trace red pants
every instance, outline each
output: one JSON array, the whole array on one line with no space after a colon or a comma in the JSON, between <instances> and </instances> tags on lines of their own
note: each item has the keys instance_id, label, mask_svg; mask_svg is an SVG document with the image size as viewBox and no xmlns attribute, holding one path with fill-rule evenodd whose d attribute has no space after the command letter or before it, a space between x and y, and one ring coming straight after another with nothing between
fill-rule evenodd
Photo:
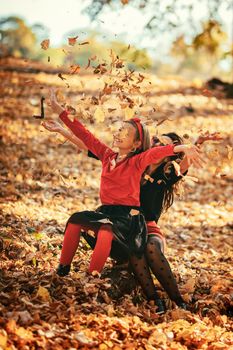
<instances>
[{"instance_id":1,"label":"red pants","mask_svg":"<svg viewBox=\"0 0 233 350\"><path fill-rule=\"evenodd\" d=\"M166 246L166 240L164 235L160 230L160 228L155 221L147 221L146 223L147 227L148 235L154 235L158 237L162 242L164 250L165 250Z\"/></svg>"}]
</instances>

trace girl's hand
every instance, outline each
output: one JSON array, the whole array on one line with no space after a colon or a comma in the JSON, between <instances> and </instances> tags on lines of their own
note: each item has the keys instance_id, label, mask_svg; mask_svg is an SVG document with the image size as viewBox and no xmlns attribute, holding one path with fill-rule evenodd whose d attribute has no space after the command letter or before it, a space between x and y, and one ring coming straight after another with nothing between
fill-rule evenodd
<instances>
[{"instance_id":1,"label":"girl's hand","mask_svg":"<svg viewBox=\"0 0 233 350\"><path fill-rule=\"evenodd\" d=\"M197 146L193 145L189 144L191 145L178 145L174 147L174 153L179 153L181 152L185 154L187 161L189 167L192 164L198 168L202 168L205 163L205 162L201 157L201 151Z\"/></svg>"},{"instance_id":2,"label":"girl's hand","mask_svg":"<svg viewBox=\"0 0 233 350\"><path fill-rule=\"evenodd\" d=\"M49 104L53 112L58 114L60 115L64 110L60 105L57 100L55 92L54 88L50 89L50 102Z\"/></svg>"},{"instance_id":3,"label":"girl's hand","mask_svg":"<svg viewBox=\"0 0 233 350\"><path fill-rule=\"evenodd\" d=\"M203 134L199 136L195 144L199 144L200 145L207 141L212 140L212 141L216 141L223 140L223 137L218 132L210 133L208 131Z\"/></svg>"},{"instance_id":4,"label":"girl's hand","mask_svg":"<svg viewBox=\"0 0 233 350\"><path fill-rule=\"evenodd\" d=\"M46 129L49 131L54 132L58 132L62 133L60 132L64 129L63 128L59 122L52 120L48 120L44 122L43 121L41 125Z\"/></svg>"}]
</instances>

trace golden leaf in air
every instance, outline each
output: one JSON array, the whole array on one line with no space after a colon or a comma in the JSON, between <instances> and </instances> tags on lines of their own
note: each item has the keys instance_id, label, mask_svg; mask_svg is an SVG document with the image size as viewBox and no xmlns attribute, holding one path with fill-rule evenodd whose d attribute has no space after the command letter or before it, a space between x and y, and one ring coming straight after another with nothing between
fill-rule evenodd
<instances>
[{"instance_id":1,"label":"golden leaf in air","mask_svg":"<svg viewBox=\"0 0 233 350\"><path fill-rule=\"evenodd\" d=\"M47 50L49 47L50 43L50 39L46 39L44 40L40 43L41 47L43 50Z\"/></svg>"},{"instance_id":2,"label":"golden leaf in air","mask_svg":"<svg viewBox=\"0 0 233 350\"><path fill-rule=\"evenodd\" d=\"M176 175L179 176L183 176L180 170L180 166L176 161L172 161L173 167L174 165Z\"/></svg>"},{"instance_id":3,"label":"golden leaf in air","mask_svg":"<svg viewBox=\"0 0 233 350\"><path fill-rule=\"evenodd\" d=\"M154 179L147 174L145 174L144 179L151 182L152 184L154 181Z\"/></svg>"},{"instance_id":4,"label":"golden leaf in air","mask_svg":"<svg viewBox=\"0 0 233 350\"><path fill-rule=\"evenodd\" d=\"M228 159L231 160L232 159L233 149L231 146L227 145L228 155Z\"/></svg>"},{"instance_id":5,"label":"golden leaf in air","mask_svg":"<svg viewBox=\"0 0 233 350\"><path fill-rule=\"evenodd\" d=\"M124 109L125 119L129 120L127 119L129 119L133 118L135 113L134 110L128 107L127 107Z\"/></svg>"},{"instance_id":6,"label":"golden leaf in air","mask_svg":"<svg viewBox=\"0 0 233 350\"><path fill-rule=\"evenodd\" d=\"M36 296L37 297L41 298L42 300L46 302L50 302L51 300L51 298L49 292L45 287L39 286Z\"/></svg>"},{"instance_id":7,"label":"golden leaf in air","mask_svg":"<svg viewBox=\"0 0 233 350\"><path fill-rule=\"evenodd\" d=\"M95 121L99 123L104 122L105 118L105 115L103 109L99 107L97 107L94 114L94 119L97 120Z\"/></svg>"}]
</instances>

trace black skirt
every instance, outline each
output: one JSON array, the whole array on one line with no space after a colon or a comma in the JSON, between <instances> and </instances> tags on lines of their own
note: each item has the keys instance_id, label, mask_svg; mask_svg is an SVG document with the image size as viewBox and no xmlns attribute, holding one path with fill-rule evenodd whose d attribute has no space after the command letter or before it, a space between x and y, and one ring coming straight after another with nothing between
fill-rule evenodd
<instances>
[{"instance_id":1,"label":"black skirt","mask_svg":"<svg viewBox=\"0 0 233 350\"><path fill-rule=\"evenodd\" d=\"M126 206L120 205L102 205L94 211L86 211L74 213L69 219L67 223L70 223L91 226L97 230L102 224L111 224L115 240L112 245L112 250L116 249L122 253L122 257L127 258L128 255L135 254L140 257L143 253L145 248L147 236L147 230L145 220L143 215L140 211L139 207ZM133 209L138 210L138 215L131 215L131 210ZM92 242L92 248L95 244L96 238L91 238L88 243ZM92 237L87 232L83 232L84 239L85 238Z\"/></svg>"}]
</instances>

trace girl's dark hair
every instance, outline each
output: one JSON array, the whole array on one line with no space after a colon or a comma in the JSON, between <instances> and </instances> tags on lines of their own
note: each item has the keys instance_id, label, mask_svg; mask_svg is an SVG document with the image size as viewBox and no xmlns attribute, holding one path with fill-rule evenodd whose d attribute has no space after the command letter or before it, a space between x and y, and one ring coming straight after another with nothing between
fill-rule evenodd
<instances>
[{"instance_id":1,"label":"girl's dark hair","mask_svg":"<svg viewBox=\"0 0 233 350\"><path fill-rule=\"evenodd\" d=\"M162 207L162 211L166 211L172 206L174 199L174 193L178 191L178 183L169 186L165 184L165 189L163 202ZM176 160L178 162L182 159L183 155L183 154L178 153L180 154L174 155L176 156L167 157L162 164L164 163L164 165L163 169L165 178L169 178L169 176L171 173L173 165L172 166L172 161ZM174 132L169 132L171 133L166 133L162 134L162 136L166 136L170 138L175 145L182 144L183 140L179 135ZM152 140L152 146L159 145L163 145L161 141L157 137L153 137Z\"/></svg>"}]
</instances>

